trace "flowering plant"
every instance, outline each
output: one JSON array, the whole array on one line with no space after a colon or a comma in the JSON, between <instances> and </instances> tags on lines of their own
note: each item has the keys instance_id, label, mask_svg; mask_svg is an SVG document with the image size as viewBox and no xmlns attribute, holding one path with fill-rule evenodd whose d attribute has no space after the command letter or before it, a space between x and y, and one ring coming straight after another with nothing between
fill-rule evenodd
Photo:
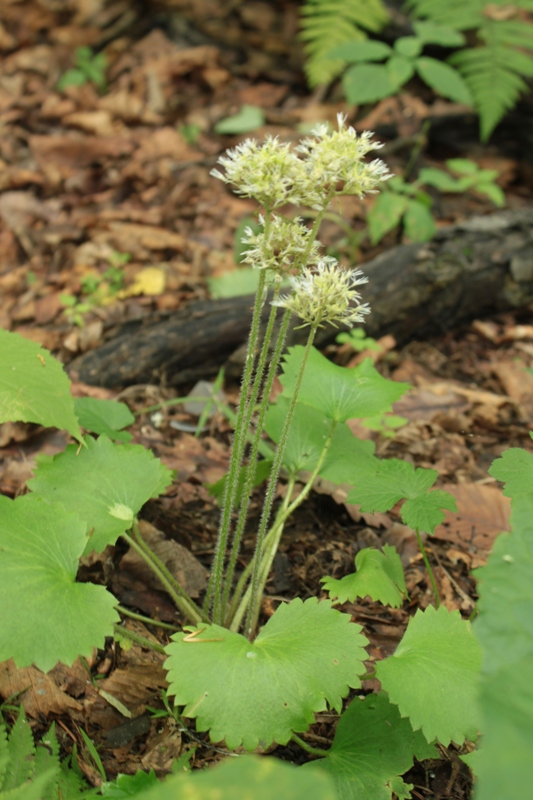
<instances>
[{"instance_id":1,"label":"flowering plant","mask_svg":"<svg viewBox=\"0 0 533 800\"><path fill-rule=\"evenodd\" d=\"M325 211L336 195L369 193L390 176L383 162L362 160L375 145L369 133L358 136L340 116L336 132L323 125L294 149L270 137L263 145L248 140L219 160L225 171L212 173L261 205L263 232L246 232L247 260L259 269L259 286L255 302L229 468L224 484L220 524L211 573L203 607L193 600L144 541L136 519L145 501L162 493L173 478L167 469L141 446L124 443L124 414L95 401L90 414L70 397L68 379L48 352L14 334L0 331L0 373L10 377L0 388L0 419L21 419L65 428L80 442L54 458L42 457L26 496L0 499L3 527L0 531L0 659L14 657L22 667L33 662L47 671L59 660L69 663L102 644L106 635L126 636L164 653L170 693L184 718L195 719L197 731L209 731L212 741L248 750L294 741L320 761L322 773L331 775L338 798L368 798L407 797L409 789L400 777L414 759L434 756L434 742L460 742L477 734L476 684L481 654L468 622L441 605L419 531L431 533L455 501L443 491L431 490L438 474L394 459L379 461L372 442L357 439L346 423L388 411L409 387L381 377L369 358L353 370L334 365L312 346L317 329L327 323L351 326L371 312L358 290L367 281L359 270L343 271L335 259L322 257L317 236ZM356 572L341 579L323 578L325 597L282 603L258 633L263 591L288 518L309 495L317 477L352 486L350 499L366 511L386 511L402 501L402 520L415 529L435 593L435 605L414 615L395 654L366 674L366 643L361 626L333 606L367 596L398 608L407 594L402 566L394 547L362 550L355 559ZM164 649L120 626L116 599L103 587L74 581L80 555L114 544L119 536L140 554L168 592L186 623ZM341 713L348 693L376 674L384 691L351 703L340 720L331 750L315 749L300 736L327 706ZM239 572L237 567L252 491L264 474L268 477L253 559ZM307 343L284 352L285 336L293 314L308 331ZM317 212L312 229L278 211L289 203L311 207ZM274 294L264 335L259 324L269 285ZM279 366L283 390L275 404L268 402ZM265 431L275 445L268 459L258 460ZM287 482L283 499L272 516L280 475ZM290 277L290 294L281 295L282 277ZM97 439L81 433L79 422L101 436Z\"/></svg>"}]
</instances>

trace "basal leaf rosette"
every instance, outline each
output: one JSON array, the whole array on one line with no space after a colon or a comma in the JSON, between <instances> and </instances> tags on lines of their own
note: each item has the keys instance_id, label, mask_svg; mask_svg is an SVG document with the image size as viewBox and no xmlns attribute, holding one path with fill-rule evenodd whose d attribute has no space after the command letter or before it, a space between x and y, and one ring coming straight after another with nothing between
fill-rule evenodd
<instances>
[{"instance_id":1,"label":"basal leaf rosette","mask_svg":"<svg viewBox=\"0 0 533 800\"><path fill-rule=\"evenodd\" d=\"M61 365L49 352L36 343L25 339L19 334L0 329L0 423L8 421L23 421L66 430L81 443L82 435L74 409L74 400L70 392L70 382Z\"/></svg>"},{"instance_id":2,"label":"basal leaf rosette","mask_svg":"<svg viewBox=\"0 0 533 800\"><path fill-rule=\"evenodd\" d=\"M327 704L339 712L349 689L361 686L358 676L364 673L365 646L368 642L350 616L331 609L331 602L311 598L303 603L299 598L279 607L253 642L238 634L216 625L207 626L196 635L174 634L172 643L166 648L168 656L165 666L168 671L169 693L175 696L175 705L184 707L183 716L196 718L197 731L210 731L211 741L224 741L231 750L242 745L249 751L274 743L287 744L293 732L306 731L314 719L314 713L324 710Z\"/></svg>"},{"instance_id":3,"label":"basal leaf rosette","mask_svg":"<svg viewBox=\"0 0 533 800\"><path fill-rule=\"evenodd\" d=\"M44 456L39 459L35 477L27 482L31 491L50 501L60 501L67 511L76 511L87 524L91 534L84 553L93 551L100 552L109 544L114 544L119 536L131 527L132 519L149 499L162 493L171 481L172 473L147 449L139 445L115 444L103 435L96 440L88 435L85 439L86 446L79 451L75 446L68 446L66 451L52 458ZM116 516L117 508L128 509L130 513Z\"/></svg>"},{"instance_id":4,"label":"basal leaf rosette","mask_svg":"<svg viewBox=\"0 0 533 800\"><path fill-rule=\"evenodd\" d=\"M365 548L356 555L355 560L356 572L337 580L327 576L321 580L331 599L341 604L348 600L352 602L358 597L363 598L368 596L373 600L398 608L402 605L403 598L406 594L405 580L401 560L394 547L385 544L382 551L372 548Z\"/></svg>"},{"instance_id":5,"label":"basal leaf rosette","mask_svg":"<svg viewBox=\"0 0 533 800\"><path fill-rule=\"evenodd\" d=\"M437 756L435 747L427 743L422 733L413 731L409 721L401 718L398 708L391 703L385 692L368 695L363 701L356 696L340 719L337 727L333 744L322 761L310 762L310 766L319 767L328 773L334 780L338 798L342 800L391 800L391 782L398 784L399 777L412 766L414 756L420 760ZM305 772L309 765L304 765Z\"/></svg>"},{"instance_id":6,"label":"basal leaf rosette","mask_svg":"<svg viewBox=\"0 0 533 800\"><path fill-rule=\"evenodd\" d=\"M429 743L436 738L446 746L452 741L460 745L466 738L476 739L479 726L479 712L477 704L481 658L481 649L469 622L462 619L458 611L449 612L443 605L437 611L432 605L425 610L419 610L410 621L407 629L395 653L376 664L376 674L392 702L398 706L402 717L408 717L414 730L421 728Z\"/></svg>"},{"instance_id":7,"label":"basal leaf rosette","mask_svg":"<svg viewBox=\"0 0 533 800\"><path fill-rule=\"evenodd\" d=\"M49 503L34 495L25 495L13 500L0 496L0 661L13 658L20 668L34 663L44 671L48 671L59 661L70 665L80 655L88 657L94 647L103 647L105 637L113 634L113 623L120 619L114 607L117 601L104 587L86 583L76 583L78 561L87 544L86 523L73 513L68 513L60 503Z\"/></svg>"}]
</instances>

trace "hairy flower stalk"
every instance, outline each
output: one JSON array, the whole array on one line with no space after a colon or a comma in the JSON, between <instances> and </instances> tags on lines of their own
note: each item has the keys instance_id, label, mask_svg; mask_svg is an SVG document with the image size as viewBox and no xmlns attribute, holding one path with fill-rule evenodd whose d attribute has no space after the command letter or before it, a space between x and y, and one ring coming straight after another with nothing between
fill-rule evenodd
<instances>
[{"instance_id":1,"label":"hairy flower stalk","mask_svg":"<svg viewBox=\"0 0 533 800\"><path fill-rule=\"evenodd\" d=\"M363 320L370 310L356 288L367 281L358 270L342 271L335 259L320 257L319 228L327 208L335 196L363 194L376 191L376 184L391 177L385 165L379 159L369 162L362 161L368 152L381 146L371 140L370 132L359 135L338 115L338 130L333 131L326 125L320 125L294 149L270 136L261 145L251 139L245 141L218 159L225 172L213 170L212 175L234 186L237 194L255 199L266 211L260 218L264 228L258 234L247 228L243 242L248 246L243 260L261 272L246 360L229 469L226 484L213 568L208 587L205 609L213 606L213 621L219 624L232 622L226 617L233 578L248 510L269 394L281 357L290 315L299 316L302 327L310 326L309 338L273 463L257 537L251 582L246 595L250 600L246 625L248 636L253 633L268 566L277 546L285 518L274 523L276 533L267 555L263 547L273 531L267 532L279 474L306 362L317 330L326 323L352 325ZM227 572L224 579L224 567L238 489L238 482L253 414L259 399L258 415ZM264 292L268 284L273 282L275 287L273 306L257 365L256 358L260 333L259 323ZM317 210L312 228L305 227L300 218L290 220L272 211L289 203ZM285 308L280 334L265 379L264 374L274 331L275 312L278 307ZM230 606L235 610L246 581L241 579ZM290 294L279 296L281 280L288 277L291 287ZM242 618L242 600L237 614Z\"/></svg>"}]
</instances>

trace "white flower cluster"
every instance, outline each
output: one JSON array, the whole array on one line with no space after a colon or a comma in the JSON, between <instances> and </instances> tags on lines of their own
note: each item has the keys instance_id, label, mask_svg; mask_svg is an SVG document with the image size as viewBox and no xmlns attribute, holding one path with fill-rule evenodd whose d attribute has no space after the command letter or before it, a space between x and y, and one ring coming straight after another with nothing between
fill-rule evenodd
<instances>
[{"instance_id":1,"label":"white flower cluster","mask_svg":"<svg viewBox=\"0 0 533 800\"><path fill-rule=\"evenodd\" d=\"M246 229L242 242L248 246L242 257L243 261L258 269L269 269L279 275L288 274L292 270L300 270L304 257L307 265L318 264L320 243L318 240L310 241L311 230L303 224L300 218L288 220L280 216L273 216L267 231L265 230L255 234L250 227ZM260 215L259 222L264 225L265 219Z\"/></svg>"},{"instance_id":2,"label":"white flower cluster","mask_svg":"<svg viewBox=\"0 0 533 800\"><path fill-rule=\"evenodd\" d=\"M273 302L274 305L288 309L302 320L302 327L309 325L323 327L323 323L328 322L337 327L337 322L351 327L354 323L363 321L366 314L371 313L368 304L360 304L361 296L355 287L368 281L360 270L344 271L340 269L336 259L328 257L318 262L315 272L305 267L300 276L289 279L293 289L292 293Z\"/></svg>"},{"instance_id":3,"label":"white flower cluster","mask_svg":"<svg viewBox=\"0 0 533 800\"><path fill-rule=\"evenodd\" d=\"M288 144L280 143L278 139L268 136L263 144L258 144L255 140L247 139L236 147L227 151L226 155L220 157L218 161L225 169L225 175L215 168L210 174L228 184L233 184L238 194L256 199L263 207L270 210L290 202L299 202L295 187L302 178L301 162Z\"/></svg>"},{"instance_id":4,"label":"white flower cluster","mask_svg":"<svg viewBox=\"0 0 533 800\"><path fill-rule=\"evenodd\" d=\"M358 135L352 127L346 127L344 115L338 114L338 131L331 130L327 124L318 125L312 132L314 138L306 138L294 150L274 137L267 137L262 145L250 138L220 157L219 162L225 169L225 174L216 169L211 172L213 176L235 186L238 194L254 198L269 211L290 202L322 211L336 195L356 195L361 197L366 193L375 191L378 183L391 177L387 167L381 160L376 159L368 163L362 160L369 151L382 148L382 144L372 141L372 133L368 132Z\"/></svg>"},{"instance_id":5,"label":"white flower cluster","mask_svg":"<svg viewBox=\"0 0 533 800\"><path fill-rule=\"evenodd\" d=\"M368 163L363 160L369 151L382 148L382 144L371 140L372 133L368 131L358 135L352 127L346 127L345 117L341 114L337 115L338 131L331 130L327 124L321 124L312 131L314 138L306 138L294 149L302 156L306 171L306 181L299 185L303 204L319 210L324 207L325 200L329 201L332 197L342 195L355 195L362 197L367 193L375 193L377 184L392 177L385 163L378 158Z\"/></svg>"}]
</instances>

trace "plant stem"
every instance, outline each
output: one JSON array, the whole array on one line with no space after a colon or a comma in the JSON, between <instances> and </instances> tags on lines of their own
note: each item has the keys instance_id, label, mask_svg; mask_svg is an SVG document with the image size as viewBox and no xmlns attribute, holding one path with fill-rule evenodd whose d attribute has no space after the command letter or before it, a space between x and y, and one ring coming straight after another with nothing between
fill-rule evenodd
<instances>
[{"instance_id":1,"label":"plant stem","mask_svg":"<svg viewBox=\"0 0 533 800\"><path fill-rule=\"evenodd\" d=\"M182 613L186 616L188 620L197 625L201 622L209 621L207 617L175 580L163 563L159 560L142 539L137 529L135 538L126 533L121 535L125 540L143 559L156 575L172 598L175 603ZM136 526L134 522L133 531Z\"/></svg>"},{"instance_id":2,"label":"plant stem","mask_svg":"<svg viewBox=\"0 0 533 800\"><path fill-rule=\"evenodd\" d=\"M208 585L203 611L208 612L211 602L213 606L213 622L220 624L222 615L221 600L225 557L234 506L238 488L238 481L240 468L246 444L248 428L243 424L246 417L252 377L255 360L255 352L260 331L261 313L264 301L264 292L266 280L266 270L260 270L259 283L255 301L246 357L237 417L228 473L226 479L219 530L211 574ZM270 220L270 214L266 213L265 231Z\"/></svg>"},{"instance_id":3,"label":"plant stem","mask_svg":"<svg viewBox=\"0 0 533 800\"><path fill-rule=\"evenodd\" d=\"M248 462L248 468L242 493L237 526L234 537L230 561L226 575L222 604L225 614L227 607L236 563L247 518L255 474L257 458L270 396L282 352L291 315L290 311L287 310L284 315L278 336L275 350L272 357L263 390L257 422L250 455ZM266 332L258 373L263 370L268 353L268 348L276 315L277 308L273 306L271 314L272 325Z\"/></svg>"},{"instance_id":4,"label":"plant stem","mask_svg":"<svg viewBox=\"0 0 533 800\"><path fill-rule=\"evenodd\" d=\"M116 605L116 610L123 615L142 622L148 624L170 630L174 632L178 631L179 627L157 620L145 616L136 612L134 612L120 605Z\"/></svg>"},{"instance_id":5,"label":"plant stem","mask_svg":"<svg viewBox=\"0 0 533 800\"><path fill-rule=\"evenodd\" d=\"M332 441L333 434L337 425L337 421L333 420L322 451L315 467L311 475L302 491L294 501L284 510L282 515L276 522L274 527L276 532L265 551L260 564L259 571L260 576L255 596L257 600L255 603L254 616L250 618L250 632L254 631L257 624L260 608L260 604L259 600L263 593L272 565L275 555L278 549L286 520L307 497L310 492L319 473Z\"/></svg>"},{"instance_id":6,"label":"plant stem","mask_svg":"<svg viewBox=\"0 0 533 800\"><path fill-rule=\"evenodd\" d=\"M159 653L165 654L165 649L160 645L153 642L142 636L122 627L118 624L114 624L113 626L116 633L121 637L127 638L135 643Z\"/></svg>"},{"instance_id":7,"label":"plant stem","mask_svg":"<svg viewBox=\"0 0 533 800\"><path fill-rule=\"evenodd\" d=\"M314 324L311 328L296 381L284 424L274 459L269 479L259 528L256 540L256 553L261 553L275 494L278 479L282 464L285 449L298 395L306 365L318 325ZM250 624L255 615L255 608L259 599L257 595L259 580L259 558L255 561L252 577L252 591L246 626L246 632L250 635Z\"/></svg>"},{"instance_id":8,"label":"plant stem","mask_svg":"<svg viewBox=\"0 0 533 800\"><path fill-rule=\"evenodd\" d=\"M265 537L263 544L263 552L259 555L257 550L253 557L243 572L237 585L227 616L227 623L231 630L236 632L239 628L249 603L251 594L251 587L248 587L245 596L241 599L245 586L254 567L255 560L258 555L263 556L266 549L272 540L277 534L279 525L283 525L283 521L287 518L285 513L290 504L290 500L296 481L295 476L290 476L286 489L286 494L282 505L278 511L273 525L268 533Z\"/></svg>"},{"instance_id":9,"label":"plant stem","mask_svg":"<svg viewBox=\"0 0 533 800\"><path fill-rule=\"evenodd\" d=\"M293 741L294 741L308 753L316 756L325 757L329 751L315 748L310 745L302 738L293 732L291 737Z\"/></svg>"},{"instance_id":10,"label":"plant stem","mask_svg":"<svg viewBox=\"0 0 533 800\"><path fill-rule=\"evenodd\" d=\"M415 528L415 532L417 539L420 551L426 567L435 597L435 605L436 609L439 609L441 602L439 593L433 571L428 559L426 551L418 528Z\"/></svg>"}]
</instances>

